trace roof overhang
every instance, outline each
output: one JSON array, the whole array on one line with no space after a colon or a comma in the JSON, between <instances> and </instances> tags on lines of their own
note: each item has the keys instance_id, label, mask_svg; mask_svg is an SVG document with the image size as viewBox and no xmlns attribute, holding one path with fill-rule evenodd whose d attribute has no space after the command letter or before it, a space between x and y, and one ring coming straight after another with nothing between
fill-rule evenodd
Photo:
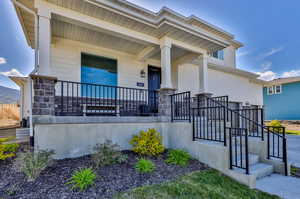
<instances>
[{"instance_id":1,"label":"roof overhang","mask_svg":"<svg viewBox=\"0 0 300 199\"><path fill-rule=\"evenodd\" d=\"M277 85L290 83L299 82L300 82L300 78L298 75L297 77L281 78L275 79L271 81L266 81L264 85L265 86Z\"/></svg>"},{"instance_id":2,"label":"roof overhang","mask_svg":"<svg viewBox=\"0 0 300 199\"><path fill-rule=\"evenodd\" d=\"M231 34L195 16L186 17L168 8L164 7L158 12L156 13L123 0L81 0L83 1L72 0L62 3L56 0L40 0L40 3L46 5L50 10L53 8L62 8L66 11L72 11L77 13L82 16L92 17L96 20L106 20L108 22L131 30L158 39L158 40L165 36L209 51L219 50L231 45L237 48L241 47L242 44L234 40L234 36ZM26 38L29 45L34 48L34 18L21 9L15 6L20 21ZM34 1L30 0L17 0L21 3L34 10ZM65 17L62 11L60 16ZM58 16L60 14L52 12ZM136 34L132 34L133 37Z\"/></svg>"},{"instance_id":3,"label":"roof overhang","mask_svg":"<svg viewBox=\"0 0 300 199\"><path fill-rule=\"evenodd\" d=\"M9 76L10 79L19 86L22 87L29 81L29 77L25 77L15 76Z\"/></svg>"}]
</instances>

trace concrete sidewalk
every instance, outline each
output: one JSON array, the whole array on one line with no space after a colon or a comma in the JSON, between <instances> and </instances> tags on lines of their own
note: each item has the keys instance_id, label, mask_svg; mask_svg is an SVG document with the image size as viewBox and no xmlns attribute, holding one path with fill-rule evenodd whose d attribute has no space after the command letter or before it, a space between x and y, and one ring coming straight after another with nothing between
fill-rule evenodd
<instances>
[{"instance_id":1,"label":"concrete sidewalk","mask_svg":"<svg viewBox=\"0 0 300 199\"><path fill-rule=\"evenodd\" d=\"M257 180L256 188L262 191L272 194L277 195L285 199L299 199L300 197L300 178L290 177L277 174L271 174L273 175Z\"/></svg>"},{"instance_id":2,"label":"concrete sidewalk","mask_svg":"<svg viewBox=\"0 0 300 199\"><path fill-rule=\"evenodd\" d=\"M296 135L287 135L287 141L288 155L288 159L291 164L296 167L300 168L300 136ZM300 196L299 197L300 199Z\"/></svg>"}]
</instances>

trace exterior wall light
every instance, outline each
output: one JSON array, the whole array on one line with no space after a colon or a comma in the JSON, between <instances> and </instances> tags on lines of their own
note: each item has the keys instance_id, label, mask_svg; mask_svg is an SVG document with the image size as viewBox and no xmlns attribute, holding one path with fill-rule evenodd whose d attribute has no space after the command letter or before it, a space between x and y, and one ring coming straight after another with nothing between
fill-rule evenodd
<instances>
[{"instance_id":1,"label":"exterior wall light","mask_svg":"<svg viewBox=\"0 0 300 199\"><path fill-rule=\"evenodd\" d=\"M146 74L144 70L142 69L140 72L140 76L141 78L145 78L146 76Z\"/></svg>"}]
</instances>

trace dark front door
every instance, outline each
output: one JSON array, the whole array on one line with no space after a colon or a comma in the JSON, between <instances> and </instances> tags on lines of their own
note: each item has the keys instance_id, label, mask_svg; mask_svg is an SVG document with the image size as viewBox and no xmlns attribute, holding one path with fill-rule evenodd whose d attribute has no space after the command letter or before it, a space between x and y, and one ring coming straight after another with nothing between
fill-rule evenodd
<instances>
[{"instance_id":1,"label":"dark front door","mask_svg":"<svg viewBox=\"0 0 300 199\"><path fill-rule=\"evenodd\" d=\"M156 67L152 66L148 66L148 89L152 91L155 90L160 89L161 79L161 68Z\"/></svg>"},{"instance_id":2,"label":"dark front door","mask_svg":"<svg viewBox=\"0 0 300 199\"><path fill-rule=\"evenodd\" d=\"M148 66L148 87L149 93L148 97L150 110L152 112L157 112L158 108L158 96L156 91L159 89L160 89L161 79L161 68L156 67L152 66Z\"/></svg>"}]
</instances>

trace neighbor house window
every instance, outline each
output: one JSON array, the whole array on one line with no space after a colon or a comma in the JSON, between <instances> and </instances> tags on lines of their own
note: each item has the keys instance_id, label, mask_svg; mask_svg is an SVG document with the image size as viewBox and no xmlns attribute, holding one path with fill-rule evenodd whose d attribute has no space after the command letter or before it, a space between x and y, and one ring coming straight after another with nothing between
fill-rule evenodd
<instances>
[{"instance_id":1,"label":"neighbor house window","mask_svg":"<svg viewBox=\"0 0 300 199\"><path fill-rule=\"evenodd\" d=\"M217 59L224 60L224 51L222 50L217 50L219 51L215 51L209 54L211 55L211 56Z\"/></svg>"},{"instance_id":2,"label":"neighbor house window","mask_svg":"<svg viewBox=\"0 0 300 199\"><path fill-rule=\"evenodd\" d=\"M280 94L282 89L281 85L276 85L275 88L275 92L276 94Z\"/></svg>"},{"instance_id":3,"label":"neighbor house window","mask_svg":"<svg viewBox=\"0 0 300 199\"><path fill-rule=\"evenodd\" d=\"M267 93L268 91L268 95L276 94L280 94L282 91L282 86L280 85L272 85L274 86L270 86L266 89L268 89Z\"/></svg>"},{"instance_id":4,"label":"neighbor house window","mask_svg":"<svg viewBox=\"0 0 300 199\"><path fill-rule=\"evenodd\" d=\"M81 91L83 96L98 97L114 97L116 93L115 89L110 89L113 87L102 87L96 90L95 87L88 85L93 84L111 86L117 86L117 60L112 59L88 54L82 53L81 58L81 83L87 83L82 85L82 89ZM104 93L104 88L106 89Z\"/></svg>"}]
</instances>

